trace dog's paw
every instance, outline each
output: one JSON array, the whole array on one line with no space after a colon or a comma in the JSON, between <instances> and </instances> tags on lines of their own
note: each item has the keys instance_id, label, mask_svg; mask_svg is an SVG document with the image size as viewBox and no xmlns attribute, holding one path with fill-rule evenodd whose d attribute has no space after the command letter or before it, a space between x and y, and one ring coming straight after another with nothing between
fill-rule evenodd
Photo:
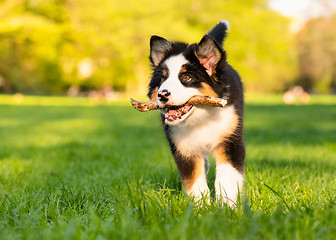
<instances>
[{"instance_id":1,"label":"dog's paw","mask_svg":"<svg viewBox=\"0 0 336 240\"><path fill-rule=\"evenodd\" d=\"M208 203L210 203L210 191L207 184L205 176L201 178L198 178L193 185L191 189L187 192L188 196L192 198L195 202L201 202L205 201Z\"/></svg>"},{"instance_id":2,"label":"dog's paw","mask_svg":"<svg viewBox=\"0 0 336 240\"><path fill-rule=\"evenodd\" d=\"M240 191L242 190L243 184L243 174L239 172L230 164L219 164L216 168L216 178L215 183L216 197L216 201L223 204L223 203L233 208L236 206L236 202Z\"/></svg>"}]
</instances>

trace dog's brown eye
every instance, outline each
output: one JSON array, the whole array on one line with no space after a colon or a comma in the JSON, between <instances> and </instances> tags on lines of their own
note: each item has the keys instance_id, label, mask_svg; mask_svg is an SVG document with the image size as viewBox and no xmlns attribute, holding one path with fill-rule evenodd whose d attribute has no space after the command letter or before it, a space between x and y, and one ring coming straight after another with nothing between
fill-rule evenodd
<instances>
[{"instance_id":1,"label":"dog's brown eye","mask_svg":"<svg viewBox=\"0 0 336 240\"><path fill-rule=\"evenodd\" d=\"M183 81L187 81L186 82L190 81L191 77L190 79L190 76L186 75L184 76L183 77Z\"/></svg>"},{"instance_id":2,"label":"dog's brown eye","mask_svg":"<svg viewBox=\"0 0 336 240\"><path fill-rule=\"evenodd\" d=\"M162 84L165 80L165 78L161 78L161 82Z\"/></svg>"}]
</instances>

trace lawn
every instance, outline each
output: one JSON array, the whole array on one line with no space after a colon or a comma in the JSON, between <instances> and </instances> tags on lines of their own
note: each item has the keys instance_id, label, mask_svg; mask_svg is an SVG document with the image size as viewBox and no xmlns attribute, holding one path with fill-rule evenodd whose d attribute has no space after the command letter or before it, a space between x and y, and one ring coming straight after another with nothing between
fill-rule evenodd
<instances>
[{"instance_id":1,"label":"lawn","mask_svg":"<svg viewBox=\"0 0 336 240\"><path fill-rule=\"evenodd\" d=\"M97 104L83 98L49 97L26 97L0 96L0 239L194 239L336 239L336 96L313 96L309 105L283 105L279 96L247 96L245 120L245 140L247 149L245 185L236 210L218 206L215 202L198 207L193 205L184 195L175 164L161 129L157 112L140 113L133 109L127 101ZM208 177L209 185L213 191L215 171L213 159Z\"/></svg>"}]
</instances>

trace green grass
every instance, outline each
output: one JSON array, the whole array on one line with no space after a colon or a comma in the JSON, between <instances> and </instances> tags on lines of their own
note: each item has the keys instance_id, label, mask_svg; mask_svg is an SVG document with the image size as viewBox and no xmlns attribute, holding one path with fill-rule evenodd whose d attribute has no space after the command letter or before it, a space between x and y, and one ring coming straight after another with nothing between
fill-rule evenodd
<instances>
[{"instance_id":1,"label":"green grass","mask_svg":"<svg viewBox=\"0 0 336 240\"><path fill-rule=\"evenodd\" d=\"M247 148L245 186L236 211L218 206L215 202L197 208L184 196L176 168L155 112L141 113L136 111L125 101L112 103L96 104L86 99L80 99L48 97L34 97L14 98L10 96L0 96L0 239L197 239L334 239L336 235L336 96L313 96L310 105L283 106L280 96L247 96L245 120L245 140ZM213 190L215 171L212 158L212 165L208 176L209 186Z\"/></svg>"}]
</instances>

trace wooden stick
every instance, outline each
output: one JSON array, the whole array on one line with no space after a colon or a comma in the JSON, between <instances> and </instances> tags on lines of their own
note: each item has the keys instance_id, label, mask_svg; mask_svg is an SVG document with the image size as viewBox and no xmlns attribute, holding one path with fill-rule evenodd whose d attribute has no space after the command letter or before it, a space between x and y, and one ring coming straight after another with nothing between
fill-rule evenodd
<instances>
[{"instance_id":1,"label":"wooden stick","mask_svg":"<svg viewBox=\"0 0 336 240\"><path fill-rule=\"evenodd\" d=\"M156 102L155 101L143 102L138 101L132 98L130 100L133 107L139 111L143 112L152 110L156 110L159 109L159 108Z\"/></svg>"},{"instance_id":2,"label":"wooden stick","mask_svg":"<svg viewBox=\"0 0 336 240\"><path fill-rule=\"evenodd\" d=\"M225 99L207 96L199 95L195 95L188 100L186 104L197 105L206 105L216 107L223 107L227 104L227 100ZM143 112L153 110L158 110L159 108L156 102L155 101L141 102L134 100L136 99L131 98L130 100L133 107L139 111ZM168 105L164 107L167 108L165 107L170 107L172 106Z\"/></svg>"},{"instance_id":3,"label":"wooden stick","mask_svg":"<svg viewBox=\"0 0 336 240\"><path fill-rule=\"evenodd\" d=\"M225 99L208 96L198 95L196 95L194 96L188 100L187 104L198 105L206 105L216 107L223 107L227 104L227 100Z\"/></svg>"}]
</instances>

